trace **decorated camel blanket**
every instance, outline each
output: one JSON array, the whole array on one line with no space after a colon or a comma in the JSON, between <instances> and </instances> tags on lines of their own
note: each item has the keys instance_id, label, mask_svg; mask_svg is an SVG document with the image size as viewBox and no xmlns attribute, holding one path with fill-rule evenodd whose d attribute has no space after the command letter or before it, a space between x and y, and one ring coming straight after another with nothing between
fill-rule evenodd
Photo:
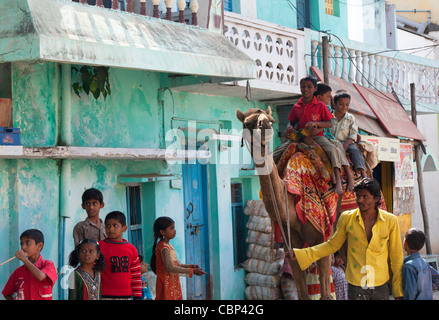
<instances>
[{"instance_id":1,"label":"decorated camel blanket","mask_svg":"<svg viewBox=\"0 0 439 320\"><path fill-rule=\"evenodd\" d=\"M283 154L277 165L278 171L280 176L286 183L288 192L296 195L295 202L295 207L298 217L302 223L310 221L313 225L326 239L330 236L333 224L337 216L337 204L339 196L335 191L331 180L332 170L329 159L321 147L310 139L306 143L302 142L292 142ZM343 182L343 191L340 209L340 212L357 208L354 192L349 192L345 189L347 184L342 174ZM360 180L361 176L353 172L355 182ZM385 209L384 200L380 208Z\"/></svg>"},{"instance_id":2,"label":"decorated camel blanket","mask_svg":"<svg viewBox=\"0 0 439 320\"><path fill-rule=\"evenodd\" d=\"M296 195L295 202L295 207L299 220L303 223L310 221L316 229L322 233L325 239L330 235L332 227L337 215L337 204L338 196L332 187L331 178L331 168L329 160L321 147L316 144L312 146L299 142L300 143L293 142L288 147L283 154L277 165L278 171L280 176L286 183L288 192Z\"/></svg>"}]
</instances>

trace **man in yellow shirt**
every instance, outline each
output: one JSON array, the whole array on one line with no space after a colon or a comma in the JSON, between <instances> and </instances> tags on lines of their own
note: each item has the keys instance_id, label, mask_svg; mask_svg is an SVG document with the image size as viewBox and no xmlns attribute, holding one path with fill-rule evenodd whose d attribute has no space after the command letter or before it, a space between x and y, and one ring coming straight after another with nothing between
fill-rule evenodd
<instances>
[{"instance_id":1,"label":"man in yellow shirt","mask_svg":"<svg viewBox=\"0 0 439 320\"><path fill-rule=\"evenodd\" d=\"M303 249L294 249L290 254L292 258L297 260L303 271L312 263L339 250L346 239L348 244L346 276L348 283L348 296L350 300L389 300L389 292L387 284L390 277L388 261L390 257L390 267L393 274L392 286L394 299L399 299L403 297L402 282L403 253L398 222L394 215L378 208L380 204L381 194L380 184L374 179L365 177L354 189L358 209L344 212L339 217L336 231L330 239L319 245Z\"/></svg>"}]
</instances>

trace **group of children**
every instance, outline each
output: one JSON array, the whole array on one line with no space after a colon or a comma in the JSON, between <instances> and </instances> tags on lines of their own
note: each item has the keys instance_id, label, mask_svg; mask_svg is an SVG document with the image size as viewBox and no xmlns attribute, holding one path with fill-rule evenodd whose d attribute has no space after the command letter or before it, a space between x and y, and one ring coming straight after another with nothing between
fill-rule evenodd
<instances>
[{"instance_id":1,"label":"group of children","mask_svg":"<svg viewBox=\"0 0 439 320\"><path fill-rule=\"evenodd\" d=\"M105 218L104 223L99 216L100 211L104 206L103 195L99 190L92 188L84 192L82 198L82 208L86 210L87 218L79 223L74 227L73 234L75 249L69 254L69 265L74 268L69 278L69 300L148 300L152 299L148 283L140 276L148 270L143 257L132 244L123 238L123 234L127 229L125 214L119 211L111 211ZM23 232L20 237L20 243L21 249L16 252L15 257L22 261L23 265L16 269L7 282L2 293L6 300L52 300L52 289L57 279L56 269L53 262L43 259L40 253L44 245L44 237L41 231L36 229L30 229ZM156 300L182 300L182 295L179 274L187 274L190 278L194 274L200 276L206 273L197 265L187 265L179 263L173 246L168 242L176 236L174 220L167 217L159 217L154 224L154 245L151 260L151 268L157 276L156 287Z\"/></svg>"},{"instance_id":2,"label":"group of children","mask_svg":"<svg viewBox=\"0 0 439 320\"><path fill-rule=\"evenodd\" d=\"M334 98L334 113L331 112L330 102L332 95L332 91L331 87L322 82L318 82L316 78L312 76L306 76L300 80L300 88L302 96L299 100L293 107L288 118L289 122L284 134L289 140L276 149L273 155L276 162L292 141L290 140L291 134L295 131L306 130L308 136L324 150L328 157L333 170L333 182L335 186L335 192L340 195L343 191L342 179L341 178L343 169L347 180L347 191L353 191L354 185L354 181L353 177L346 154L347 152L353 164L355 171L359 172L363 178L367 176L365 162L362 154L358 148L353 143L357 141L358 127L354 116L348 112L351 96L345 91L336 91Z\"/></svg>"}]
</instances>

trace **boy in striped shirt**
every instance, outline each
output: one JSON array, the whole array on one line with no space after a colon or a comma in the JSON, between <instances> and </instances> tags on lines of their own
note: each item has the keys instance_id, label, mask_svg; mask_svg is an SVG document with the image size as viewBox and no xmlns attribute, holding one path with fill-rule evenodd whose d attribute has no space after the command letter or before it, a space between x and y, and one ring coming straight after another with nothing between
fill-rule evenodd
<instances>
[{"instance_id":1,"label":"boy in striped shirt","mask_svg":"<svg viewBox=\"0 0 439 320\"><path fill-rule=\"evenodd\" d=\"M124 300L141 299L142 295L142 287L140 269L140 264L137 249L126 240L122 238L123 234L127 229L126 218L122 212L114 211L108 214L105 219L105 228L107 236L105 240L99 241L101 251L105 258L106 268L102 274L102 299Z\"/></svg>"}]
</instances>

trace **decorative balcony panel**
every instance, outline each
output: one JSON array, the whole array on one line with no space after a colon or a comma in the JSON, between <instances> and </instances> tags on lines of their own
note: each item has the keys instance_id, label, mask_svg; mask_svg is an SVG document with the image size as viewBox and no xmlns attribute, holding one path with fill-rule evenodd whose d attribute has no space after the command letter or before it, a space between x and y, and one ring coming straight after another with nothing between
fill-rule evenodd
<instances>
[{"instance_id":1,"label":"decorative balcony panel","mask_svg":"<svg viewBox=\"0 0 439 320\"><path fill-rule=\"evenodd\" d=\"M257 69L257 79L250 81L250 86L252 90L252 98L256 100L269 100L278 101L287 100L300 94L299 85L300 78L305 75L304 52L304 33L298 30L292 29L260 20L250 19L235 13L229 12L225 12L225 36L237 47L255 61Z\"/></svg>"}]
</instances>

